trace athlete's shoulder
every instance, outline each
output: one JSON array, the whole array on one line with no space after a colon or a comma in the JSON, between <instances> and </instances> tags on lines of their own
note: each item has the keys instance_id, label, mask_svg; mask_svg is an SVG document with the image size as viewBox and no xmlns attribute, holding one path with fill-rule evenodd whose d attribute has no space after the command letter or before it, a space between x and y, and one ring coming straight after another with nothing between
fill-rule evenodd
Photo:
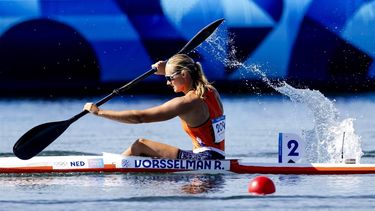
<instances>
[{"instance_id":1,"label":"athlete's shoulder","mask_svg":"<svg viewBox=\"0 0 375 211\"><path fill-rule=\"evenodd\" d=\"M195 106L200 101L199 98L193 95L185 95L183 96L175 97L169 101L168 100L168 104L171 104L177 107L182 107L184 109L188 109Z\"/></svg>"}]
</instances>

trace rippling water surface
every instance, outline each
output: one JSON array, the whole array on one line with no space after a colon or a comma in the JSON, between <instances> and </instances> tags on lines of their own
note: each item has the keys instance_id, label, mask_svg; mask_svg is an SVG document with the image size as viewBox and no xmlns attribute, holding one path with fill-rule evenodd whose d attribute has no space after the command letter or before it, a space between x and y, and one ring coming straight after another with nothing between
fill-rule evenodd
<instances>
[{"instance_id":1,"label":"rippling water surface","mask_svg":"<svg viewBox=\"0 0 375 211\"><path fill-rule=\"evenodd\" d=\"M160 174L33 174L29 175L0 175L0 210L18 209L29 210L33 209L82 210L147 209L169 209L173 210L192 209L234 209L238 210L259 209L370 209L375 209L375 175L332 175L328 176L288 175L268 175L276 184L276 193L264 197L250 195L247 191L248 182L257 175L253 174L235 175L182 175ZM227 117L226 144L227 156L257 162L277 162L277 144L278 132L291 132L299 134L317 128L317 119L309 105L278 96L222 96ZM46 155L97 154L104 152L120 153L139 136L163 142L187 149L191 148L191 142L182 130L178 118L166 122L137 125L127 125L103 119L91 115L87 115L70 126L68 130L43 152ZM56 99L52 100L0 99L0 150L1 156L10 156L13 145L21 135L34 126L47 122L67 119L81 111L83 104L87 101L95 101L100 98L88 99ZM375 163L375 135L374 122L375 94L328 97L333 102L338 114L338 123L348 118L353 119L353 128L360 141L360 147L364 154L361 159L361 163ZM169 97L149 96L125 96L112 100L103 106L108 109L138 109L157 105L165 101Z\"/></svg>"}]
</instances>

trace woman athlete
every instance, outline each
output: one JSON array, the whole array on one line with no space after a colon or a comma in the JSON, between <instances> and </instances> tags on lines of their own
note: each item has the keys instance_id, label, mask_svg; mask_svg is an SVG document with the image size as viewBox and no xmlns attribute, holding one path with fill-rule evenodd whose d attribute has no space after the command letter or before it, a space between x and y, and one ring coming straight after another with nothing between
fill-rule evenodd
<instances>
[{"instance_id":1,"label":"woman athlete","mask_svg":"<svg viewBox=\"0 0 375 211\"><path fill-rule=\"evenodd\" d=\"M125 123L133 124L155 122L168 120L178 116L181 120L183 129L191 137L193 145L193 150L183 150L173 146L158 142L142 138L137 139L129 148L121 154L125 156L144 156L174 159L196 159L200 160L211 159L225 159L225 117L223 114L223 107L218 92L207 80L202 69L201 64L184 54L177 54L172 57L166 62L161 60L151 66L157 69L155 74L160 75L164 75L167 81L167 85L171 86L176 93L181 92L185 94L180 97L176 97L168 101L161 105L142 110L125 110L121 111L105 110L99 109L94 103L86 103L84 109L98 116Z\"/></svg>"}]
</instances>

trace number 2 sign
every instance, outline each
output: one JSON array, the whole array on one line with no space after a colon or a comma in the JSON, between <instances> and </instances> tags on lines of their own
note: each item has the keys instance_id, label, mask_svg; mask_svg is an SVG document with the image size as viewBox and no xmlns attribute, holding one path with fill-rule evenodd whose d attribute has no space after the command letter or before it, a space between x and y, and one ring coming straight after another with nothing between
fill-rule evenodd
<instances>
[{"instance_id":1,"label":"number 2 sign","mask_svg":"<svg viewBox=\"0 0 375 211\"><path fill-rule=\"evenodd\" d=\"M304 143L303 141L298 135L290 133L279 133L279 154L278 152L279 163L295 163L299 161L303 156L304 150Z\"/></svg>"}]
</instances>

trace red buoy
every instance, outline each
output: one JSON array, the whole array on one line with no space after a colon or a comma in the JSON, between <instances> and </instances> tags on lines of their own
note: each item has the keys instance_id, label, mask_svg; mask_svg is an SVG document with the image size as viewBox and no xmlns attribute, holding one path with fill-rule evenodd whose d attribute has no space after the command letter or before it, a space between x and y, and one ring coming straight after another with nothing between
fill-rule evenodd
<instances>
[{"instance_id":1,"label":"red buoy","mask_svg":"<svg viewBox=\"0 0 375 211\"><path fill-rule=\"evenodd\" d=\"M275 186L273 182L270 178L263 176L256 176L250 183L248 189L249 192L254 194L261 195L271 194L275 192Z\"/></svg>"}]
</instances>

